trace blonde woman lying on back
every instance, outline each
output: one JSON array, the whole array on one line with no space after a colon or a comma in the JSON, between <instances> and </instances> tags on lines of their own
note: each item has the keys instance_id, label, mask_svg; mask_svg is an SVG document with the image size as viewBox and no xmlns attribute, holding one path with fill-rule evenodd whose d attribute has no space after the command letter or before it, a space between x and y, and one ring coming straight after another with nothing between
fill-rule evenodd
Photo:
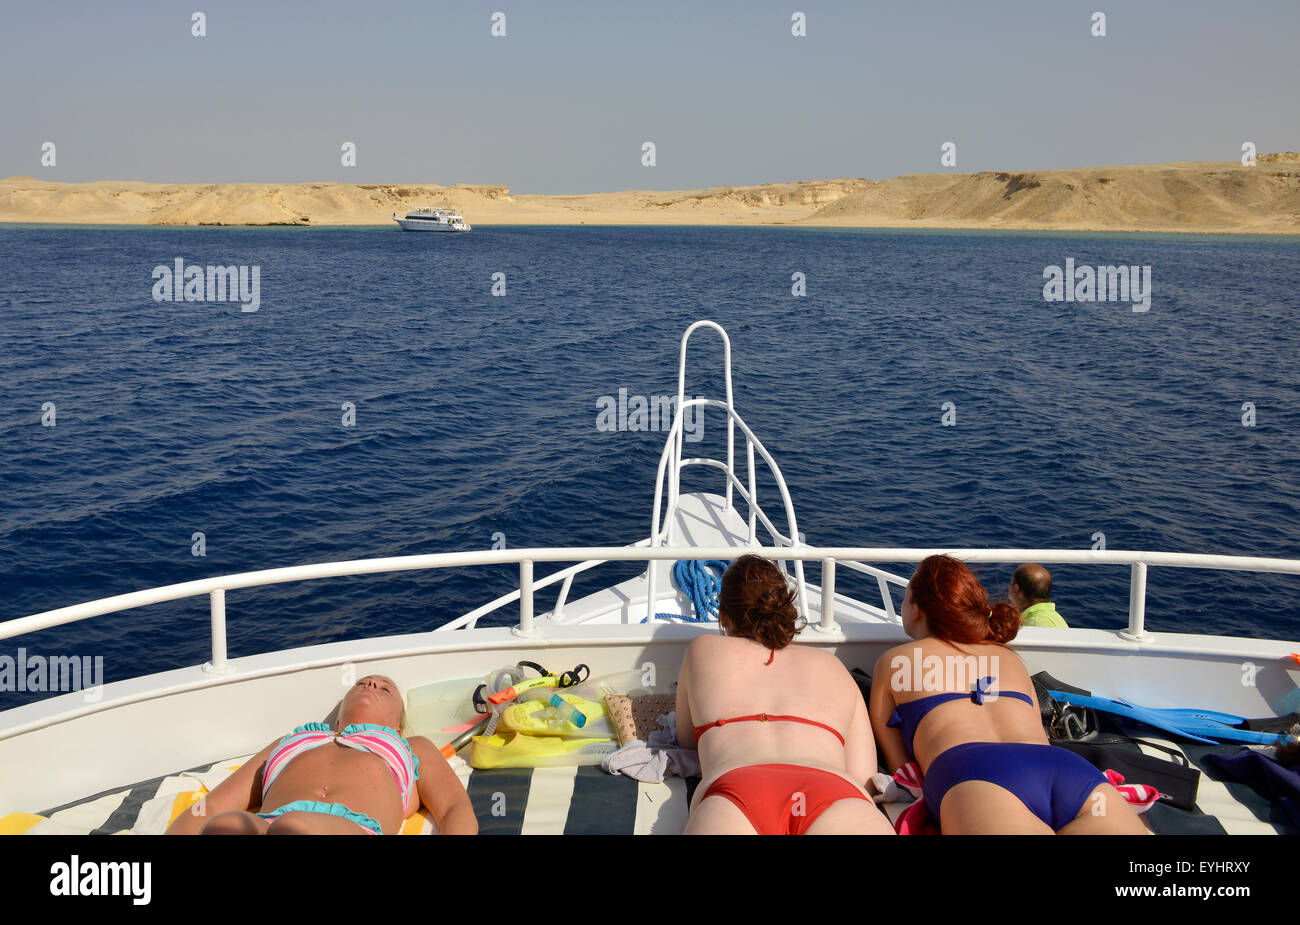
<instances>
[{"instance_id":1,"label":"blonde woman lying on back","mask_svg":"<svg viewBox=\"0 0 1300 925\"><path fill-rule=\"evenodd\" d=\"M185 812L167 829L170 834L396 834L404 821L424 806L431 812L442 834L477 834L478 825L466 791L438 749L426 738L400 736L405 714L402 698L395 683L385 676L373 675L360 679L342 699L335 724L308 723L265 747L210 793L203 801L203 815Z\"/></svg>"}]
</instances>

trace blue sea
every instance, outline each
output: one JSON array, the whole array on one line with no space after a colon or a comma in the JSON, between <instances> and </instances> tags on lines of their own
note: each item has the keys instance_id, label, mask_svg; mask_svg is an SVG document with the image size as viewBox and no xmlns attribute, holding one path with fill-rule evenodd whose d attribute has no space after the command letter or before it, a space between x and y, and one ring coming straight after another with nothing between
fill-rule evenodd
<instances>
[{"instance_id":1,"label":"blue sea","mask_svg":"<svg viewBox=\"0 0 1300 925\"><path fill-rule=\"evenodd\" d=\"M647 535L662 433L598 428L601 397L674 394L678 343L685 326L704 317L723 324L733 341L736 407L782 465L806 539L820 545L1054 547L1140 549L1300 558L1300 238L741 228L479 227L471 235L406 235L393 229L3 227L0 237L0 621L124 592L210 576L302 563L483 548L630 543ZM515 586L513 567L331 579L231 592L227 600L230 654L430 629ZM208 598L200 596L0 641L0 654L103 656L107 681L207 660ZM1152 568L1147 620L1151 628L1300 640L1300 577ZM1128 569L1061 566L1055 570L1057 607L1072 625L1120 628L1127 618ZM1128 302L1045 301L1044 270L1074 264L1151 266L1150 310L1136 313ZM259 267L259 303L156 300L154 270L183 264ZM722 362L716 339L700 335L687 392L719 397ZM715 412L692 451L721 450L725 428ZM597 569L575 594L630 576L638 567ZM1002 597L1013 566L985 566L978 573ZM719 491L718 472L696 472L685 487ZM32 698L4 691L0 708ZM869 598L875 585L840 582ZM511 608L484 624L514 622Z\"/></svg>"}]
</instances>

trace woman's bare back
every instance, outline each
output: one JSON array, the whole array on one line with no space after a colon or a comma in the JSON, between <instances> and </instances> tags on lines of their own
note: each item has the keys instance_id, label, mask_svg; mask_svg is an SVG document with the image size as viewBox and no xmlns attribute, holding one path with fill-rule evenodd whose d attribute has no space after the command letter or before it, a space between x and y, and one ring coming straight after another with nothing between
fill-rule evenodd
<instances>
[{"instance_id":1,"label":"woman's bare back","mask_svg":"<svg viewBox=\"0 0 1300 925\"><path fill-rule=\"evenodd\" d=\"M737 767L777 763L816 767L844 776L860 787L875 770L875 751L862 697L853 679L834 655L817 649L794 644L773 652L751 639L702 635L689 646L681 680L687 694L685 705L679 696L678 738L695 736L691 728L753 714L789 715L829 726L846 739L844 744L831 731L809 723L785 721L750 721L714 726L701 734L698 744L704 775L696 794L703 793L715 778ZM680 715L684 706L690 717Z\"/></svg>"},{"instance_id":2,"label":"woman's bare back","mask_svg":"<svg viewBox=\"0 0 1300 925\"><path fill-rule=\"evenodd\" d=\"M942 693L969 693L980 678L996 677L996 691L1017 691L1036 701L1033 684L1021 659L1007 647L991 643L955 645L932 636L890 649L878 664L875 673L887 679L894 705L909 702ZM925 715L917 728L913 746L914 756L924 771L934 757L961 743L984 741L1047 744L1037 707L1013 697L987 697L981 705L967 699L941 703Z\"/></svg>"}]
</instances>

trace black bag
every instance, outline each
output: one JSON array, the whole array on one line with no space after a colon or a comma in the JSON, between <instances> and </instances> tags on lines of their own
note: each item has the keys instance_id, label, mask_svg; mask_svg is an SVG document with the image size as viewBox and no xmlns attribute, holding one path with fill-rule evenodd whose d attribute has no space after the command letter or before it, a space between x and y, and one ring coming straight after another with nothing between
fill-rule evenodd
<instances>
[{"instance_id":1,"label":"black bag","mask_svg":"<svg viewBox=\"0 0 1300 925\"><path fill-rule=\"evenodd\" d=\"M1049 741L1087 741L1096 737L1101 729L1100 719L1094 709L1061 702L1052 697L1048 691L1055 690L1091 697L1091 692L1058 681L1044 670L1031 678L1039 704L1041 719Z\"/></svg>"},{"instance_id":2,"label":"black bag","mask_svg":"<svg viewBox=\"0 0 1300 925\"><path fill-rule=\"evenodd\" d=\"M1083 757L1100 770L1115 770L1129 782L1150 785L1161 793L1161 801L1184 810L1194 810L1201 772L1190 766L1182 753L1154 743L1142 741L1143 745L1171 754L1169 760L1146 755L1136 749L1135 744L1140 741L1121 736L1106 735L1086 742L1062 740L1054 741L1053 745L1068 749Z\"/></svg>"}]
</instances>

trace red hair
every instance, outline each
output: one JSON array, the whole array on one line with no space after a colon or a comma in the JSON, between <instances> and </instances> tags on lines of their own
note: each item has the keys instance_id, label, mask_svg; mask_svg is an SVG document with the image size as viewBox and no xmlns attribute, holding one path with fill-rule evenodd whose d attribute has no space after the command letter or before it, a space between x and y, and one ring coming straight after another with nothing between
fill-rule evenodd
<instances>
[{"instance_id":1,"label":"red hair","mask_svg":"<svg viewBox=\"0 0 1300 925\"><path fill-rule=\"evenodd\" d=\"M910 581L913 600L923 613L931 635L949 642L971 644L990 642L1004 644L1015 638L1021 623L1020 612L1008 602L992 602L985 588L966 564L946 554L927 557L920 563Z\"/></svg>"}]
</instances>

